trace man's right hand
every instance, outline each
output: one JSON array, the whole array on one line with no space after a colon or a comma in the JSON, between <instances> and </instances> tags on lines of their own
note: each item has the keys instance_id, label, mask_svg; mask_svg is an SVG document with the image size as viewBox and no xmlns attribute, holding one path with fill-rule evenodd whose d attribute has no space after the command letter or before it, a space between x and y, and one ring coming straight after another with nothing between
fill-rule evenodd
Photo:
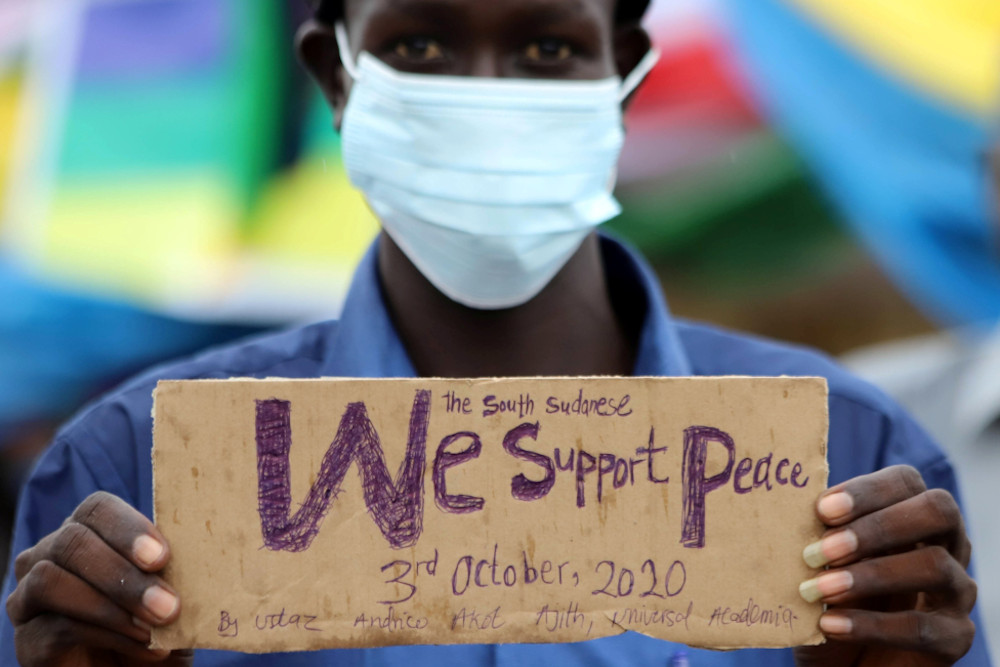
<instances>
[{"instance_id":1,"label":"man's right hand","mask_svg":"<svg viewBox=\"0 0 1000 667\"><path fill-rule=\"evenodd\" d=\"M192 660L190 652L153 651L147 648L151 627L169 624L177 618L180 606L178 596L156 573L162 570L170 558L169 546L160 532L142 514L114 495L98 492L86 498L60 528L17 556L15 567L17 585L7 602L7 610L13 624L17 658L23 666L76 667L103 665L129 665L156 662L169 665L190 665Z\"/></svg>"}]
</instances>

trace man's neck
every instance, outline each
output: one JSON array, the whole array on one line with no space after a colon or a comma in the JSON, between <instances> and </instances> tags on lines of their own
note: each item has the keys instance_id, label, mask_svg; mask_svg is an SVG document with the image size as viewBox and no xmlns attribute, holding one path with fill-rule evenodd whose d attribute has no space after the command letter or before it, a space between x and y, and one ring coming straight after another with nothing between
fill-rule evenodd
<instances>
[{"instance_id":1,"label":"man's neck","mask_svg":"<svg viewBox=\"0 0 1000 667\"><path fill-rule=\"evenodd\" d=\"M596 234L589 236L574 256L542 292L528 303L512 309L490 311L470 309L448 299L429 283L388 236L382 234L379 251L379 272L389 312L417 372L422 376L455 377L630 375L634 366L637 336L628 334L615 316Z\"/></svg>"}]
</instances>

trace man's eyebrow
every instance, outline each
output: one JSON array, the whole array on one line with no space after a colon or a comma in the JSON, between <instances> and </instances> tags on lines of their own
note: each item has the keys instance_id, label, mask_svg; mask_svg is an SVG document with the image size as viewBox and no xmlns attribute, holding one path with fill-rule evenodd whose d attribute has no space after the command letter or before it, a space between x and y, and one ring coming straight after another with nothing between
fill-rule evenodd
<instances>
[{"instance_id":1,"label":"man's eyebrow","mask_svg":"<svg viewBox=\"0 0 1000 667\"><path fill-rule=\"evenodd\" d=\"M387 9L418 18L425 18L428 13L435 14L445 13L450 14L463 10L466 3L461 0L388 0ZM484 0L488 1L506 1L504 0Z\"/></svg>"},{"instance_id":2,"label":"man's eyebrow","mask_svg":"<svg viewBox=\"0 0 1000 667\"><path fill-rule=\"evenodd\" d=\"M514 0L506 0L512 4L515 4L515 9L526 11L537 11L568 16L577 16L588 13L588 3L583 2L583 0L534 0L529 3L522 2L518 3Z\"/></svg>"},{"instance_id":3,"label":"man's eyebrow","mask_svg":"<svg viewBox=\"0 0 1000 667\"><path fill-rule=\"evenodd\" d=\"M534 0L527 2L516 0L494 0L507 2L512 5L511 16L520 19L529 19L533 22L540 24L550 24L565 21L578 21L586 19L600 19L593 4L579 0Z\"/></svg>"},{"instance_id":4,"label":"man's eyebrow","mask_svg":"<svg viewBox=\"0 0 1000 667\"><path fill-rule=\"evenodd\" d=\"M522 17L540 25L546 25L569 21L578 21L598 18L587 5L577 0L570 0L566 2L554 2L543 5L525 6L515 8L513 16Z\"/></svg>"},{"instance_id":5,"label":"man's eyebrow","mask_svg":"<svg viewBox=\"0 0 1000 667\"><path fill-rule=\"evenodd\" d=\"M514 4L513 13L520 16L529 17L541 23L554 23L562 20L583 18L593 14L587 4L581 0L550 0L543 2L522 3L517 0L475 0L479 2L490 1ZM417 18L425 18L429 16L451 16L464 11L474 11L474 3L467 0L389 0L386 9Z\"/></svg>"}]
</instances>

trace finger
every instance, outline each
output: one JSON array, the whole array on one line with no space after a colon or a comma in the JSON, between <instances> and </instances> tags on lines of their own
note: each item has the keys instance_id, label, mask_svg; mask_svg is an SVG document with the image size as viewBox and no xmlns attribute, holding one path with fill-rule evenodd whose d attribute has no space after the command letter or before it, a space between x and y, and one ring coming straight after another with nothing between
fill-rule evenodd
<instances>
[{"instance_id":1,"label":"finger","mask_svg":"<svg viewBox=\"0 0 1000 667\"><path fill-rule=\"evenodd\" d=\"M171 622L176 617L179 610L179 602L175 593L157 576L143 572L132 563L113 549L90 528L80 523L69 522L54 533L42 540L36 548L47 555L47 560L77 576L122 608L150 625L159 625Z\"/></svg>"},{"instance_id":2,"label":"finger","mask_svg":"<svg viewBox=\"0 0 1000 667\"><path fill-rule=\"evenodd\" d=\"M139 642L149 643L150 631L137 625L130 614L78 577L50 561L41 561L26 575L7 601L7 611L14 625L23 625L37 616L50 613L67 616L79 621L125 635Z\"/></svg>"},{"instance_id":3,"label":"finger","mask_svg":"<svg viewBox=\"0 0 1000 667\"><path fill-rule=\"evenodd\" d=\"M19 663L26 666L54 664L68 652L83 646L96 651L107 651L122 657L143 662L161 662L170 657L169 651L148 649L145 644L114 632L59 615L43 615L15 628L15 644Z\"/></svg>"},{"instance_id":4,"label":"finger","mask_svg":"<svg viewBox=\"0 0 1000 667\"><path fill-rule=\"evenodd\" d=\"M818 499L816 509L821 520L828 526L840 526L865 515L903 501L926 491L926 485L919 471L910 466L893 466L865 475L856 477L828 489Z\"/></svg>"},{"instance_id":5,"label":"finger","mask_svg":"<svg viewBox=\"0 0 1000 667\"><path fill-rule=\"evenodd\" d=\"M87 526L103 539L109 546L144 571L151 572L159 571L169 560L169 547L165 538L143 515L116 496L103 492L97 492L84 500L58 530L43 539L37 544L19 554L15 561L15 575L18 582L40 561L49 558L53 544L62 530L75 524Z\"/></svg>"},{"instance_id":6,"label":"finger","mask_svg":"<svg viewBox=\"0 0 1000 667\"><path fill-rule=\"evenodd\" d=\"M74 521L90 528L117 552L146 572L157 572L169 561L169 544L161 532L142 514L119 497L103 492L98 492L88 497L75 511L72 517Z\"/></svg>"},{"instance_id":7,"label":"finger","mask_svg":"<svg viewBox=\"0 0 1000 667\"><path fill-rule=\"evenodd\" d=\"M851 609L839 609L825 613L820 619L820 627L827 637L841 641L885 646L905 650L917 651L926 656L933 655L941 658L950 664L966 654L971 647L975 633L975 626L967 615L957 616L939 612L906 611L890 613Z\"/></svg>"},{"instance_id":8,"label":"finger","mask_svg":"<svg viewBox=\"0 0 1000 667\"><path fill-rule=\"evenodd\" d=\"M949 492L939 489L932 489L877 511L862 516L842 528L830 532L821 540L806 547L802 555L809 565L816 568L826 565L839 566L868 557L881 555L897 550L910 548L920 543L943 544L965 568L969 562L964 525L958 505Z\"/></svg>"},{"instance_id":9,"label":"finger","mask_svg":"<svg viewBox=\"0 0 1000 667\"><path fill-rule=\"evenodd\" d=\"M800 593L809 602L822 601L827 604L842 604L889 595L921 593L931 594L930 600L958 613L970 613L975 603L977 592L976 584L955 558L940 546L930 546L903 553L863 561L841 569L831 570L800 585Z\"/></svg>"}]
</instances>

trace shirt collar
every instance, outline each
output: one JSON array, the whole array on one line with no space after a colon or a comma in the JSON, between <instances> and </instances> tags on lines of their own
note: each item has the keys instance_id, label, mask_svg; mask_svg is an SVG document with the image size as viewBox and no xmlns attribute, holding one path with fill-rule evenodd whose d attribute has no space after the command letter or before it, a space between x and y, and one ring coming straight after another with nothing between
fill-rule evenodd
<instances>
[{"instance_id":1,"label":"shirt collar","mask_svg":"<svg viewBox=\"0 0 1000 667\"><path fill-rule=\"evenodd\" d=\"M617 309L629 308L644 313L641 325L636 361L633 371L633 376L686 376L692 374L690 362L681 341L660 286L659 280L637 252L618 240L602 235L601 241L602 254L613 300Z\"/></svg>"},{"instance_id":2,"label":"shirt collar","mask_svg":"<svg viewBox=\"0 0 1000 667\"><path fill-rule=\"evenodd\" d=\"M382 294L378 269L378 253L379 239L377 238L366 253L356 271L346 298L338 326L331 328L332 340L327 348L326 358L321 370L322 376L335 377L390 377L409 378L416 377L416 372L391 320Z\"/></svg>"},{"instance_id":3,"label":"shirt collar","mask_svg":"<svg viewBox=\"0 0 1000 667\"><path fill-rule=\"evenodd\" d=\"M377 239L363 258L356 272L345 302L339 325L331 328L331 336L321 374L328 377L416 377L416 372L390 318L381 290L378 272ZM682 376L691 374L691 368L656 277L635 251L616 240L602 235L601 247L611 289L618 308L640 308L644 313L641 325L638 350L633 376Z\"/></svg>"}]
</instances>

